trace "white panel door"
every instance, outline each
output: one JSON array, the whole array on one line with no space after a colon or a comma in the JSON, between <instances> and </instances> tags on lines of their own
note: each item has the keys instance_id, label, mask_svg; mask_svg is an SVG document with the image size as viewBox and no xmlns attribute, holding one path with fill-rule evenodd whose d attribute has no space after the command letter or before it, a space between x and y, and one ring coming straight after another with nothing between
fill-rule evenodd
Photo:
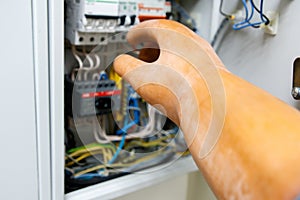
<instances>
[{"instance_id":1,"label":"white panel door","mask_svg":"<svg viewBox=\"0 0 300 200\"><path fill-rule=\"evenodd\" d=\"M0 99L0 137L0 147L1 155L0 176L1 180L0 184L1 190L0 195L0 199L28 199L33 200L38 199L38 177L37 154L36 125L35 103L34 66L32 22L32 5L30 0L24 0L20 1L0 1L0 17L1 21L0 42L1 46L0 48L1 68L0 88L1 94Z\"/></svg>"}]
</instances>

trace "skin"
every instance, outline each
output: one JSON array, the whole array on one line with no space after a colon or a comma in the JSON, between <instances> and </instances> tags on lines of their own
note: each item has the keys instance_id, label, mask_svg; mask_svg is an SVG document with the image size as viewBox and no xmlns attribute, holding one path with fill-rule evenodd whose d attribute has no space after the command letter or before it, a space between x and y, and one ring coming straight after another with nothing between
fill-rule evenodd
<instances>
[{"instance_id":1,"label":"skin","mask_svg":"<svg viewBox=\"0 0 300 200\"><path fill-rule=\"evenodd\" d=\"M300 125L300 115L298 111L277 99L271 95L230 73L208 43L187 28L177 22L165 20L153 20L140 23L128 33L128 42L134 46L142 42L148 47L141 51L140 59L134 58L128 55L122 55L116 58L114 64L115 71L132 85L137 92L149 103L161 110L182 129L187 143L195 162L204 175L210 186L218 199L295 199L300 193Z\"/></svg>"}]
</instances>

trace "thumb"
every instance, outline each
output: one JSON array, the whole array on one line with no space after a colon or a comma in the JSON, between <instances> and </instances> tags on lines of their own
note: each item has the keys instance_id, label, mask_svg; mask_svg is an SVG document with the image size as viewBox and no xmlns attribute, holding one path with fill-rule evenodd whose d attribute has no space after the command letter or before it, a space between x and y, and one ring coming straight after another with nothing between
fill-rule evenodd
<instances>
[{"instance_id":1,"label":"thumb","mask_svg":"<svg viewBox=\"0 0 300 200\"><path fill-rule=\"evenodd\" d=\"M128 73L132 71L137 68L146 64L145 62L134 57L126 54L121 54L123 55L120 55L116 58L115 59L113 65L115 71L118 75L122 77L126 75Z\"/></svg>"}]
</instances>

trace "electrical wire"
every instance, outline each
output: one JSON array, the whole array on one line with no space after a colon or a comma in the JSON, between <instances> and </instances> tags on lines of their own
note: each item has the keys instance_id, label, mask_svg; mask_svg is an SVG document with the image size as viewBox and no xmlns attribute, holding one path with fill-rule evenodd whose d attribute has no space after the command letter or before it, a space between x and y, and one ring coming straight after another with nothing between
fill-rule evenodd
<instances>
[{"instance_id":1,"label":"electrical wire","mask_svg":"<svg viewBox=\"0 0 300 200\"><path fill-rule=\"evenodd\" d=\"M263 8L264 0L261 0L260 6L260 10L257 8L253 0L249 0L251 1L251 3L256 11L260 13L260 16L263 23L264 21L265 25L268 25L270 22L269 18L263 13Z\"/></svg>"},{"instance_id":2,"label":"electrical wire","mask_svg":"<svg viewBox=\"0 0 300 200\"><path fill-rule=\"evenodd\" d=\"M145 156L133 162L128 163L126 164L118 163L114 163L124 146L125 142L125 134L124 132L123 139L120 143L117 150L111 160L106 164L98 165L84 170L75 174L74 177L77 179L90 179L96 177L102 177L101 172L107 167L111 167L109 168L116 167L132 167L133 164L137 164L158 156L158 154L151 155L149 156ZM126 149L131 148L135 146L147 147L160 146L167 146L168 144L167 142L163 142L169 139L171 139L175 137L175 135L168 135L166 136L149 142L137 141L133 141L127 145L126 144ZM88 174L86 173L92 172L97 170L101 170L97 172L99 173ZM161 152L158 151L160 155ZM82 149L78 150L81 151Z\"/></svg>"},{"instance_id":3,"label":"electrical wire","mask_svg":"<svg viewBox=\"0 0 300 200\"><path fill-rule=\"evenodd\" d=\"M153 106L149 105L147 107L147 111L149 118L149 120L147 124L142 130L128 134L127 136L126 134L126 139L129 139L142 138L146 137L154 133L155 131L155 121L157 120L157 116L154 114L157 112ZM104 137L110 141L119 141L123 138L119 136L113 136L107 135Z\"/></svg>"},{"instance_id":4,"label":"electrical wire","mask_svg":"<svg viewBox=\"0 0 300 200\"><path fill-rule=\"evenodd\" d=\"M91 173L89 172L91 172L99 170L104 169L107 167L112 168L122 168L127 167L144 162L148 160L153 159L160 155L162 152L160 151L158 151L142 157L132 162L124 164L125 163L118 163L109 165L105 165L103 164L92 167L76 173L74 174L74 178L79 179L87 179L97 177L102 177L100 173Z\"/></svg>"},{"instance_id":5,"label":"electrical wire","mask_svg":"<svg viewBox=\"0 0 300 200\"><path fill-rule=\"evenodd\" d=\"M134 121L133 121L130 123L124 126L121 130L122 130L122 135L123 133L122 139L118 147L116 152L113 156L112 158L108 163L109 165L113 163L114 163L124 146L125 145L126 135L127 130L133 126L138 123L139 119L139 114L136 114L135 112L134 117ZM133 99L133 106L138 108L138 104L137 99ZM138 111L133 111L138 113L140 112ZM118 132L117 133L118 135Z\"/></svg>"},{"instance_id":6,"label":"electrical wire","mask_svg":"<svg viewBox=\"0 0 300 200\"><path fill-rule=\"evenodd\" d=\"M88 78L88 76L90 69L94 68L94 62L89 53L86 52L86 48L87 47L83 46L83 56L85 57L89 64L89 69L85 70L84 75L84 80L87 80Z\"/></svg>"},{"instance_id":7,"label":"electrical wire","mask_svg":"<svg viewBox=\"0 0 300 200\"><path fill-rule=\"evenodd\" d=\"M78 161L72 157L67 154L65 155L66 159L65 157L66 161L68 159L72 161L72 162L67 163L66 166L71 165L75 164L74 163L80 166L86 165L83 163L79 163L79 161ZM71 163L73 164L68 164Z\"/></svg>"},{"instance_id":8,"label":"electrical wire","mask_svg":"<svg viewBox=\"0 0 300 200\"><path fill-rule=\"evenodd\" d=\"M96 167L93 167L91 168L75 174L74 177L78 179L90 179L95 177L102 177L101 173L103 173L103 169L105 169L107 164L108 165L111 167L115 167L118 165L112 165L117 159L121 151L122 150L125 143L126 135L126 133L123 133L122 141L120 143L117 149L117 150L113 156L107 163L106 165L100 165ZM94 174L87 174L86 173L92 172L93 171L98 170L101 169L98 173ZM84 175L85 173L87 175L83 176L81 175Z\"/></svg>"},{"instance_id":9,"label":"electrical wire","mask_svg":"<svg viewBox=\"0 0 300 200\"><path fill-rule=\"evenodd\" d=\"M140 110L138 110L139 108L138 104L138 100L135 98L129 98L132 100L132 104L134 105L130 105L133 107L131 108L137 108L133 110L134 114L134 120L128 124L126 125L121 129L117 131L117 134L120 135L125 132L129 129L135 125L137 125L139 122L140 114Z\"/></svg>"},{"instance_id":10,"label":"electrical wire","mask_svg":"<svg viewBox=\"0 0 300 200\"><path fill-rule=\"evenodd\" d=\"M266 24L269 23L269 19L263 14L263 0L261 0L260 6L260 10L256 7L253 1L254 0L250 0L251 12L249 16L249 14L248 5L247 7L247 2L246 0L242 0L243 5L245 10L245 20L241 22L237 23L234 24L232 28L235 30L240 30L248 27L259 28L260 28L260 25L264 23ZM252 23L250 22L254 15L254 10L256 10L260 15L261 21L259 22Z\"/></svg>"},{"instance_id":11,"label":"electrical wire","mask_svg":"<svg viewBox=\"0 0 300 200\"><path fill-rule=\"evenodd\" d=\"M122 139L117 149L117 150L110 161L108 163L109 165L113 164L119 155L125 144L126 137L126 133L124 131L122 138Z\"/></svg>"},{"instance_id":12,"label":"electrical wire","mask_svg":"<svg viewBox=\"0 0 300 200\"><path fill-rule=\"evenodd\" d=\"M103 148L108 148L113 150L114 151L115 151L115 147L114 146L110 144L106 144L92 143L93 144L89 144L84 146L78 147L68 150L68 154L70 154L76 152L80 150L85 152L90 151L98 150L98 148L102 149Z\"/></svg>"},{"instance_id":13,"label":"electrical wire","mask_svg":"<svg viewBox=\"0 0 300 200\"><path fill-rule=\"evenodd\" d=\"M101 61L99 56L95 53L92 55L94 55L96 62L95 66L96 68L100 67Z\"/></svg>"},{"instance_id":14,"label":"electrical wire","mask_svg":"<svg viewBox=\"0 0 300 200\"><path fill-rule=\"evenodd\" d=\"M72 45L71 49L72 53L75 58L78 64L79 68L79 69L75 69L72 73L72 80L75 81L75 74L77 71L78 76L78 80L81 80L81 74L80 69L82 69L83 67L83 62L80 57L77 53L75 45Z\"/></svg>"},{"instance_id":15,"label":"electrical wire","mask_svg":"<svg viewBox=\"0 0 300 200\"><path fill-rule=\"evenodd\" d=\"M223 0L220 0L220 4L219 9L220 14L222 15L228 19L230 19L230 20L234 19L234 15L230 14L228 14L224 13L222 9L223 7Z\"/></svg>"},{"instance_id":16,"label":"electrical wire","mask_svg":"<svg viewBox=\"0 0 300 200\"><path fill-rule=\"evenodd\" d=\"M137 96L133 95L128 95L127 100L130 104L126 108L127 111L125 116L123 128L117 133L122 135L118 147L107 143L111 141L107 139L104 117L108 116L101 116L100 123L103 124L99 132L97 126L98 120L96 118L91 121L86 120L86 122L92 123L95 138L98 143L91 144L83 147L79 147L69 150L65 158L66 160L66 167L72 167L72 171L66 170L72 177L78 180L89 180L95 177L101 178L109 175L114 172L110 168L118 168L133 167L133 165L139 165L146 166L150 163L142 163L149 160L157 158L161 154L162 150L159 150L155 153L148 156L144 156L141 158L136 158L136 154L131 154L124 159L120 155L123 149L138 147L148 148L155 147L164 147L168 146L168 140L174 137L174 135L167 135L156 140L144 141L143 140L132 142L129 146L125 145L127 137L127 131L134 126L140 123L142 110L139 106L139 100ZM155 127L156 111L152 106L148 106L147 111L149 118L149 122L144 131L137 132L135 136L141 135L144 136L153 133ZM95 166L94 160L86 158L97 155L102 156L104 164ZM106 72L101 74L98 73L102 80L108 79ZM129 123L130 114L133 114L133 120ZM128 93L135 93L133 90ZM90 173L95 171L97 173ZM125 162L130 160L130 162Z\"/></svg>"},{"instance_id":17,"label":"electrical wire","mask_svg":"<svg viewBox=\"0 0 300 200\"><path fill-rule=\"evenodd\" d=\"M86 148L80 149L75 151L70 154L68 154L68 157L72 157L72 158L80 156L83 154L97 152L103 150L104 148L109 149L114 153L116 150L116 148L112 145L107 145L103 146L97 146Z\"/></svg>"},{"instance_id":18,"label":"electrical wire","mask_svg":"<svg viewBox=\"0 0 300 200\"><path fill-rule=\"evenodd\" d=\"M112 159L109 162L103 162L108 164L103 164L87 168L76 173L72 172L74 179L87 180L97 177L103 177L103 173L108 172L107 167L112 168L124 168L126 167L135 168L134 166L155 158L161 154L162 152L162 149L159 150L149 155L144 156L140 158L136 159L134 154L131 154L130 159L126 156L126 160L133 160L132 162L124 163L113 163L118 156L120 152L123 148L128 150L134 147L141 147L148 148L156 146L160 146L165 147L169 144L168 140L173 139L176 135L173 134L173 132L165 132L166 136L153 140L146 142L141 139L138 141L132 141L124 147L125 139L121 141L117 150L112 158L112 153L108 156ZM85 152L91 151L95 151L99 149L103 150L108 148L112 151L116 149L112 145L104 144L99 144L96 143L85 146L88 148L80 147L69 150L68 152L72 154L67 156L80 156L76 161L83 159L88 156ZM91 155L94 155L99 152L91 152ZM173 146L171 152L175 152L174 148ZM99 171L96 173L89 173L94 171ZM107 152L103 154L110 154ZM163 151L166 153L166 150ZM125 160L122 162L126 162ZM104 160L107 161L107 159Z\"/></svg>"},{"instance_id":19,"label":"electrical wire","mask_svg":"<svg viewBox=\"0 0 300 200\"><path fill-rule=\"evenodd\" d=\"M242 0L243 5L244 7L245 13L245 17L244 21L239 22L234 24L233 27L234 30L240 30L247 27L251 26L249 21L250 21L253 16L253 12L254 8L252 6L252 11L250 15L250 18L249 16L249 12L246 0Z\"/></svg>"},{"instance_id":20,"label":"electrical wire","mask_svg":"<svg viewBox=\"0 0 300 200\"><path fill-rule=\"evenodd\" d=\"M175 137L175 135L169 135L164 137L163 137L156 140L155 140L148 142L136 140L132 141L126 145L125 149L128 150L135 147L150 147L161 146L165 146L169 144L168 142L163 142L166 140L171 139Z\"/></svg>"},{"instance_id":21,"label":"electrical wire","mask_svg":"<svg viewBox=\"0 0 300 200\"><path fill-rule=\"evenodd\" d=\"M103 156L104 163L106 163L113 158L112 157L112 156L116 151L115 147L112 145L108 145L104 144L100 146L95 144L91 144L93 145L89 145L85 148L86 147L80 147L75 149L71 149L73 150L68 152L72 152L70 155L66 154L66 160L71 160L71 162L69 162L65 165L67 166L71 166L74 164L80 165L82 166L83 164L78 162L92 156L102 154Z\"/></svg>"},{"instance_id":22,"label":"electrical wire","mask_svg":"<svg viewBox=\"0 0 300 200\"><path fill-rule=\"evenodd\" d=\"M93 132L95 140L99 143L105 143L103 144L110 143L110 141L106 138L105 123L102 123L102 127L100 127L100 131L97 127L98 122L97 119L93 119L93 125L92 123L93 128ZM102 138L98 137L101 136L102 136Z\"/></svg>"},{"instance_id":23,"label":"electrical wire","mask_svg":"<svg viewBox=\"0 0 300 200\"><path fill-rule=\"evenodd\" d=\"M99 80L108 80L109 79L107 73L105 71L101 71L100 73L100 77Z\"/></svg>"},{"instance_id":24,"label":"electrical wire","mask_svg":"<svg viewBox=\"0 0 300 200\"><path fill-rule=\"evenodd\" d=\"M93 152L94 153L89 152L81 155L77 158L72 160L72 161L66 164L66 166L71 166L75 163L77 164L81 161L91 156L96 156L94 155L102 154L104 158L105 156L107 159L107 155L105 149L101 149L101 151Z\"/></svg>"},{"instance_id":25,"label":"electrical wire","mask_svg":"<svg viewBox=\"0 0 300 200\"><path fill-rule=\"evenodd\" d=\"M86 48L87 47L83 46L83 53L86 58L87 59L89 63L89 67L91 68L95 67L94 62L89 53L87 53Z\"/></svg>"},{"instance_id":26,"label":"electrical wire","mask_svg":"<svg viewBox=\"0 0 300 200\"><path fill-rule=\"evenodd\" d=\"M76 48L73 44L71 48L72 52L73 56L74 56L78 63L79 67L79 68L83 68L83 62L77 53L77 52Z\"/></svg>"},{"instance_id":27,"label":"electrical wire","mask_svg":"<svg viewBox=\"0 0 300 200\"><path fill-rule=\"evenodd\" d=\"M229 22L228 18L225 17L222 21L216 32L212 41L211 44L212 47L215 47L215 45L221 32L224 28L227 23Z\"/></svg>"},{"instance_id":28,"label":"electrical wire","mask_svg":"<svg viewBox=\"0 0 300 200\"><path fill-rule=\"evenodd\" d=\"M127 110L132 110L141 112L140 111L142 110L138 107L129 106L128 105Z\"/></svg>"}]
</instances>

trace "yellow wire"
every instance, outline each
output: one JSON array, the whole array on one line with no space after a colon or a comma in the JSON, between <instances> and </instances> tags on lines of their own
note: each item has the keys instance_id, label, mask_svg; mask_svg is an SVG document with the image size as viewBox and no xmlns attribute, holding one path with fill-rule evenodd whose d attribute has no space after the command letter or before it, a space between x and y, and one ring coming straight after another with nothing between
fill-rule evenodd
<instances>
[{"instance_id":1,"label":"yellow wire","mask_svg":"<svg viewBox=\"0 0 300 200\"><path fill-rule=\"evenodd\" d=\"M146 147L159 146L165 146L169 143L161 142L164 140L169 139L175 137L171 135L170 135L168 136L167 136L160 138L159 139L148 142L140 141L133 141L129 143L127 144L129 145L126 145L125 149L129 149L136 146Z\"/></svg>"},{"instance_id":2,"label":"yellow wire","mask_svg":"<svg viewBox=\"0 0 300 200\"><path fill-rule=\"evenodd\" d=\"M116 164L108 165L103 165L103 164L95 166L79 172L74 174L74 177L77 177L84 174L94 171L108 167L114 168L119 167L126 167L129 165L117 163Z\"/></svg>"},{"instance_id":3,"label":"yellow wire","mask_svg":"<svg viewBox=\"0 0 300 200\"><path fill-rule=\"evenodd\" d=\"M134 165L151 159L155 157L158 157L156 156L162 153L159 150L158 152L148 155L136 160L136 161L129 163L124 164L120 163L118 163L110 165L104 166L106 165L98 165L94 167L90 168L87 169L74 174L74 177L77 177L84 174L94 171L104 168L108 167L115 168L119 167L122 168Z\"/></svg>"},{"instance_id":4,"label":"yellow wire","mask_svg":"<svg viewBox=\"0 0 300 200\"><path fill-rule=\"evenodd\" d=\"M109 149L103 149L104 153L103 158L104 156L104 163L108 163L109 161L110 159L111 161L111 158L110 154L111 156Z\"/></svg>"},{"instance_id":5,"label":"yellow wire","mask_svg":"<svg viewBox=\"0 0 300 200\"><path fill-rule=\"evenodd\" d=\"M95 147L84 149L79 150L74 152L67 156L71 157L78 156L80 154L88 153L91 152L99 150L104 150L102 149L108 148L112 150L114 152L115 152L115 148L113 147L104 147L98 146L100 147Z\"/></svg>"},{"instance_id":6,"label":"yellow wire","mask_svg":"<svg viewBox=\"0 0 300 200\"><path fill-rule=\"evenodd\" d=\"M89 148L76 151L69 155L70 157L79 156L78 158L74 159L77 162L86 158L90 156L95 155L101 153L103 154L104 163L108 163L111 159L116 150L112 147L91 147L93 148ZM119 168L126 167L143 162L155 157L159 154L161 154L160 150L158 152L148 155L129 163L124 164L122 163L118 163L107 166L102 164L79 172L74 174L75 177L94 171L104 168L109 167L113 167L111 168L117 167ZM147 147L156 146L166 146L168 143L162 141L175 137L173 135L169 135L149 142L141 141L143 140L137 141L132 141L126 145L125 149L128 149L135 146ZM76 162L72 161L65 166L69 166L75 163ZM66 159L68 159L67 156Z\"/></svg>"},{"instance_id":7,"label":"yellow wire","mask_svg":"<svg viewBox=\"0 0 300 200\"><path fill-rule=\"evenodd\" d=\"M87 152L82 154L83 155L75 155L80 157L76 158L70 157L74 159L74 161L71 161L66 164L66 166L70 166L86 158L94 155L101 154L103 155L104 163L106 163L110 160L111 160L114 153L115 153L113 148L102 148L104 149L100 149L96 151ZM66 158L68 158L67 156Z\"/></svg>"},{"instance_id":8,"label":"yellow wire","mask_svg":"<svg viewBox=\"0 0 300 200\"><path fill-rule=\"evenodd\" d=\"M103 149L100 151L90 152L86 152L88 153L83 154L77 158L70 162L66 164L66 166L70 166L77 162L78 162L88 157L100 154L103 154L103 158L104 157L106 156L106 152L103 151Z\"/></svg>"}]
</instances>

